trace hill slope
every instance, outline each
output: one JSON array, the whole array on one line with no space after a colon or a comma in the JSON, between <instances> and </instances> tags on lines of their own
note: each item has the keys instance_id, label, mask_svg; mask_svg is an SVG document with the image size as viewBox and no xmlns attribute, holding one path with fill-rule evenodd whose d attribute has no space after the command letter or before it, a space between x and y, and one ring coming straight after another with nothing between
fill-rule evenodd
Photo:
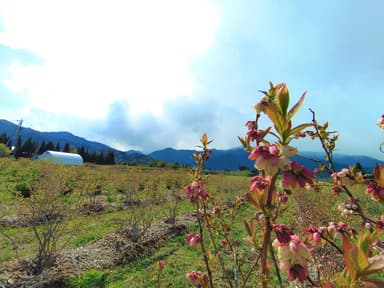
<instances>
[{"instance_id":1,"label":"hill slope","mask_svg":"<svg viewBox=\"0 0 384 288\"><path fill-rule=\"evenodd\" d=\"M211 157L206 166L208 169L217 170L236 170L243 166L248 167L251 171L255 162L248 160L248 153L242 148L232 148L234 149L222 150L212 149ZM166 162L177 162L180 164L187 164L193 166L195 163L192 154L197 151L191 150L178 150L171 148L168 148L156 151L149 154L152 158L165 161ZM377 163L384 163L381 161L371 157L359 155L354 155L334 154L334 160L337 170L347 167L352 164L360 163L368 173ZM300 157L292 157L292 159L304 165L312 170L318 166L317 162L308 159L324 160L325 158L323 153L317 152L311 152L305 151L300 153Z\"/></svg>"},{"instance_id":2,"label":"hill slope","mask_svg":"<svg viewBox=\"0 0 384 288\"><path fill-rule=\"evenodd\" d=\"M113 151L117 162L123 162L146 163L153 160L153 159L142 153L135 151L121 151L110 147L104 144L95 141L91 141L68 132L42 132L29 128L23 128L21 131L21 136L23 141L29 138L41 144L44 140L46 143L50 141L56 145L58 143L62 149L66 143L67 143L77 148L83 147L90 152L106 152ZM0 119L0 133L5 133L12 138L13 146L16 142L18 125L6 120Z\"/></svg>"},{"instance_id":3,"label":"hill slope","mask_svg":"<svg viewBox=\"0 0 384 288\"><path fill-rule=\"evenodd\" d=\"M182 165L187 165L194 166L195 164L192 154L197 151L191 150L179 150L172 148L167 148L155 151L147 155L137 151L121 151L95 141L91 141L68 132L42 132L28 128L23 128L21 134L23 141L29 137L40 144L44 141L47 142L51 141L55 144L59 143L61 149L67 143L77 148L83 147L91 152L106 152L113 151L117 162L122 162L142 164L150 162L155 159L167 162L177 162ZM242 166L252 170L254 165L253 161L248 160L248 154L242 147L223 150L213 148L211 157L206 167L213 170L226 170L230 171L237 170ZM351 164L360 163L368 173L378 162L383 163L383 162L371 157L360 155L353 155L335 154L333 159L338 170ZM324 153L316 152L308 152L304 151L299 154L305 158L299 157L293 157L294 160L311 169L318 167L318 164L308 159L324 160ZM15 143L17 134L18 126L10 121L0 119L0 133L4 132L12 138L13 143Z\"/></svg>"}]
</instances>

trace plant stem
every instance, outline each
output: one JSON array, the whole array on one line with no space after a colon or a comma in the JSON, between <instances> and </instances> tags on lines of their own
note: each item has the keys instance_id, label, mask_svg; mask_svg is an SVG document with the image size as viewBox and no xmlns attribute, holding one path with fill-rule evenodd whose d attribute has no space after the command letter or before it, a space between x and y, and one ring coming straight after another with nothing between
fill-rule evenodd
<instances>
[{"instance_id":1,"label":"plant stem","mask_svg":"<svg viewBox=\"0 0 384 288\"><path fill-rule=\"evenodd\" d=\"M279 267L277 263L273 248L272 244L273 243L269 242L270 243L269 248L271 255L275 268L276 273L279 283L280 287L283 288L283 286L281 285L283 285L280 273Z\"/></svg>"},{"instance_id":2,"label":"plant stem","mask_svg":"<svg viewBox=\"0 0 384 288\"><path fill-rule=\"evenodd\" d=\"M252 272L258 264L261 256L261 254L260 252L255 262L252 266L247 273L247 275L244 280L242 285L241 288L245 288L250 276Z\"/></svg>"},{"instance_id":3,"label":"plant stem","mask_svg":"<svg viewBox=\"0 0 384 288\"><path fill-rule=\"evenodd\" d=\"M263 244L261 254L261 271L263 279L262 280L262 288L268 288L268 269L267 265L268 251L269 247L271 244L271 236L272 228L270 211L272 207L272 197L276 187L275 186L276 181L279 170L272 178L268 191L266 204L264 209L265 217L265 227L263 240Z\"/></svg>"},{"instance_id":4,"label":"plant stem","mask_svg":"<svg viewBox=\"0 0 384 288\"><path fill-rule=\"evenodd\" d=\"M326 154L329 165L328 166L328 171L330 171L332 173L336 171L333 161L332 154L332 152L326 147L324 138L322 137L318 128L317 119L316 121L315 115L315 111L311 109L309 109L311 112L313 116L312 122L313 122L316 133L321 143L323 149Z\"/></svg>"},{"instance_id":5,"label":"plant stem","mask_svg":"<svg viewBox=\"0 0 384 288\"><path fill-rule=\"evenodd\" d=\"M209 262L206 249L204 242L203 229L203 225L200 212L199 209L199 203L200 202L196 201L196 210L199 228L199 231L201 239L201 244L200 246L202 250L204 261L207 271L209 281L210 285L210 288L214 288L212 276L212 272L209 265Z\"/></svg>"},{"instance_id":6,"label":"plant stem","mask_svg":"<svg viewBox=\"0 0 384 288\"><path fill-rule=\"evenodd\" d=\"M224 274L224 277L227 281L230 287L232 288L233 286L229 276L226 270L222 259L220 255L220 251L219 251L215 241L215 239L212 232L212 228L209 222L210 221L205 221L207 230L209 234L210 238L212 244L219 261L220 266ZM203 201L204 217L207 216L207 209L205 201L204 203Z\"/></svg>"}]
</instances>

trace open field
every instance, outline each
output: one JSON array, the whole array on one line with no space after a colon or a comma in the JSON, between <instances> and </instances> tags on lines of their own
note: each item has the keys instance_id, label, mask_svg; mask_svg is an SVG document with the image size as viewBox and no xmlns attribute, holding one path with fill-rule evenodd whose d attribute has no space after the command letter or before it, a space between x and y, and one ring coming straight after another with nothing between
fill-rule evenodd
<instances>
[{"instance_id":1,"label":"open field","mask_svg":"<svg viewBox=\"0 0 384 288\"><path fill-rule=\"evenodd\" d=\"M186 287L190 285L185 278L185 272L192 270L203 269L200 250L185 245L184 233L197 233L197 227L193 215L193 209L183 191L183 187L191 181L192 177L186 169L135 167L119 165L110 166L86 165L79 168L25 160L0 159L0 219L1 223L0 248L0 282L11 278L15 285L37 277L36 283L46 287L156 287L160 283L161 287ZM237 195L243 195L249 188L249 178L243 174L217 173L208 176L209 190L212 195L221 199L228 209L223 213L228 213L227 224L231 227L233 239L238 242L237 255L241 267L240 276L245 277L249 274L250 279L247 287L256 287L259 280L253 266L258 256L243 239L247 236L242 220L254 216L254 210L247 202L235 211L234 200ZM289 197L289 204L284 212L280 222L287 224L300 235L307 224L323 225L329 222L343 220L336 206L342 199L332 194L326 184L321 192L301 192ZM54 276L40 272L35 257L40 251L48 255L58 253L62 259L54 258L52 266L43 267L43 272L61 274L60 282L44 282L42 278ZM356 186L354 191L366 205L368 214L380 215L383 211L379 205L367 199L360 187ZM156 263L163 259L166 264L160 278L156 279ZM15 248L25 270L31 269L26 279L20 271L21 267L16 259ZM225 266L231 272L232 263L226 259ZM222 283L218 275L217 283ZM55 235L49 238L49 232Z\"/></svg>"}]
</instances>

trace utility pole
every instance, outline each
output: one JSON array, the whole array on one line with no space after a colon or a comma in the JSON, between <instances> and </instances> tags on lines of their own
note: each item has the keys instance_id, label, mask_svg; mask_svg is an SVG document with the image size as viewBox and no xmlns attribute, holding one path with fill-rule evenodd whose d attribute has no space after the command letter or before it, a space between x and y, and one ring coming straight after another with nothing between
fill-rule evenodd
<instances>
[{"instance_id":1,"label":"utility pole","mask_svg":"<svg viewBox=\"0 0 384 288\"><path fill-rule=\"evenodd\" d=\"M16 159L20 157L22 155L21 146L22 145L21 134L23 121L22 119L20 120L16 120L16 121L18 124L17 134L16 143L14 150L14 156Z\"/></svg>"}]
</instances>

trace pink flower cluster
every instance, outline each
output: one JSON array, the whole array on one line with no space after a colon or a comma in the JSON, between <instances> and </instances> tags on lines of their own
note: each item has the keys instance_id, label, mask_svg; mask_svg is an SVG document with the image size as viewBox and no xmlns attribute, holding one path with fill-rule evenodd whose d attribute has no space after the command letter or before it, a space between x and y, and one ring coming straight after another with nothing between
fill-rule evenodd
<instances>
[{"instance_id":1,"label":"pink flower cluster","mask_svg":"<svg viewBox=\"0 0 384 288\"><path fill-rule=\"evenodd\" d=\"M312 185L313 183L314 177L314 173L310 170L296 162L297 161L292 161L291 164L291 169L287 171L284 171L282 178L281 184L282 188L290 190L291 189L293 189L297 187L304 188L306 184Z\"/></svg>"},{"instance_id":2,"label":"pink flower cluster","mask_svg":"<svg viewBox=\"0 0 384 288\"><path fill-rule=\"evenodd\" d=\"M383 131L384 133L384 114L377 120L377 124Z\"/></svg>"},{"instance_id":3,"label":"pink flower cluster","mask_svg":"<svg viewBox=\"0 0 384 288\"><path fill-rule=\"evenodd\" d=\"M375 182L369 183L366 190L366 194L370 194L372 199L376 201L383 201L384 199L384 166L378 164L374 167L373 171L374 179Z\"/></svg>"},{"instance_id":4,"label":"pink flower cluster","mask_svg":"<svg viewBox=\"0 0 384 288\"><path fill-rule=\"evenodd\" d=\"M258 143L263 140L266 135L268 132L268 130L258 130L256 121L247 121L245 125L248 129L247 136L250 141L255 141Z\"/></svg>"},{"instance_id":5,"label":"pink flower cluster","mask_svg":"<svg viewBox=\"0 0 384 288\"><path fill-rule=\"evenodd\" d=\"M308 277L308 262L311 258L311 254L309 250L297 235L296 235L286 226L282 224L275 224L274 229L276 234L276 238L273 243L273 247L277 247L278 251L278 255L280 262L280 269L284 272L288 273L288 280L292 281L293 280L297 279L301 282L305 281Z\"/></svg>"},{"instance_id":6,"label":"pink flower cluster","mask_svg":"<svg viewBox=\"0 0 384 288\"><path fill-rule=\"evenodd\" d=\"M321 234L318 228L314 226L310 225L310 226L306 228L306 232L307 240L312 246L316 247L320 247L321 245Z\"/></svg>"},{"instance_id":7,"label":"pink flower cluster","mask_svg":"<svg viewBox=\"0 0 384 288\"><path fill-rule=\"evenodd\" d=\"M203 181L201 180L195 180L190 184L184 187L184 191L190 199L190 203L195 203L195 202L199 197L202 201L206 201L209 196L207 189L207 187Z\"/></svg>"},{"instance_id":8,"label":"pink flower cluster","mask_svg":"<svg viewBox=\"0 0 384 288\"><path fill-rule=\"evenodd\" d=\"M355 179L351 173L350 169L344 168L341 171L332 173L331 175L333 179L334 184L341 186L344 185L352 185L357 183L356 179ZM359 171L360 175L362 174Z\"/></svg>"},{"instance_id":9,"label":"pink flower cluster","mask_svg":"<svg viewBox=\"0 0 384 288\"><path fill-rule=\"evenodd\" d=\"M187 241L187 245L192 246L190 247L194 247L196 246L201 242L201 238L200 234L186 234L185 237Z\"/></svg>"},{"instance_id":10,"label":"pink flower cluster","mask_svg":"<svg viewBox=\"0 0 384 288\"><path fill-rule=\"evenodd\" d=\"M342 236L344 233L348 235L349 236L355 235L358 233L349 225L344 223L344 222L341 221L337 223L335 222L329 222L329 223L328 227L320 227L320 231L324 232L327 231L329 235L330 235L332 239L342 239Z\"/></svg>"},{"instance_id":11,"label":"pink flower cluster","mask_svg":"<svg viewBox=\"0 0 384 288\"><path fill-rule=\"evenodd\" d=\"M193 285L197 287L202 287L203 280L202 273L201 271L190 271L186 273L186 277L190 282Z\"/></svg>"},{"instance_id":12,"label":"pink flower cluster","mask_svg":"<svg viewBox=\"0 0 384 288\"><path fill-rule=\"evenodd\" d=\"M251 178L251 185L249 191L251 192L258 191L262 191L269 188L270 182L270 178L268 177L262 177L261 175L257 175L252 177Z\"/></svg>"},{"instance_id":13,"label":"pink flower cluster","mask_svg":"<svg viewBox=\"0 0 384 288\"><path fill-rule=\"evenodd\" d=\"M384 200L384 188L380 186L376 183L369 183L366 190L366 194L370 194L372 199L376 201Z\"/></svg>"},{"instance_id":14,"label":"pink flower cluster","mask_svg":"<svg viewBox=\"0 0 384 288\"><path fill-rule=\"evenodd\" d=\"M255 168L260 169L258 170L263 170L269 175L275 175L279 170L279 149L277 145L275 144L271 144L273 145L256 146L247 159L251 160L255 160Z\"/></svg>"}]
</instances>

